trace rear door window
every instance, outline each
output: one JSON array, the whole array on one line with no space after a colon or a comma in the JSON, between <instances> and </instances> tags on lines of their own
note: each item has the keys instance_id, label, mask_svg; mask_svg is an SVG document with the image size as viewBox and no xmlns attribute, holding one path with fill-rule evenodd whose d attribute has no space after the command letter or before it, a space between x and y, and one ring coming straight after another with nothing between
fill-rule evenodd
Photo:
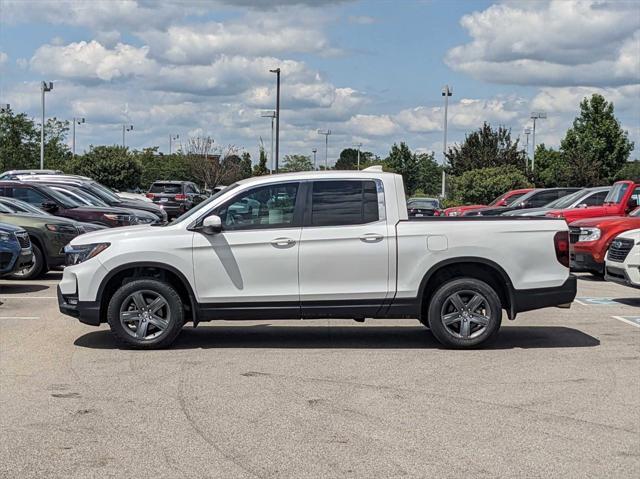
<instances>
[{"instance_id":1,"label":"rear door window","mask_svg":"<svg viewBox=\"0 0 640 479\"><path fill-rule=\"evenodd\" d=\"M357 181L341 180L317 181L313 183L310 226L323 226L356 225L374 222L381 219L376 181L371 180Z\"/></svg>"},{"instance_id":2,"label":"rear door window","mask_svg":"<svg viewBox=\"0 0 640 479\"><path fill-rule=\"evenodd\" d=\"M39 206L43 203L50 200L46 196L39 192L31 188L27 187L13 187L13 197L21 200L26 202L30 204Z\"/></svg>"}]
</instances>

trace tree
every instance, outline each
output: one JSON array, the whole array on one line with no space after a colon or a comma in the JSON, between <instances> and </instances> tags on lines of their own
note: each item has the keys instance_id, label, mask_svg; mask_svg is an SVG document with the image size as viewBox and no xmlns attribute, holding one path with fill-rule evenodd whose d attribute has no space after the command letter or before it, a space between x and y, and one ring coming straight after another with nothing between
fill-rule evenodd
<instances>
[{"instance_id":1,"label":"tree","mask_svg":"<svg viewBox=\"0 0 640 479\"><path fill-rule=\"evenodd\" d=\"M467 171L476 169L511 165L521 171L525 171L526 165L526 155L524 151L519 149L517 138L514 142L511 137L511 130L501 126L496 130L492 129L490 125L485 122L482 127L466 136L462 144L451 146L446 154L448 162L450 175L458 176Z\"/></svg>"},{"instance_id":2,"label":"tree","mask_svg":"<svg viewBox=\"0 0 640 479\"><path fill-rule=\"evenodd\" d=\"M125 147L115 145L111 146L91 146L88 152L69 161L70 172L84 176L90 177L99 182L113 188L123 190L138 187L140 183L141 173L142 167L133 154Z\"/></svg>"},{"instance_id":3,"label":"tree","mask_svg":"<svg viewBox=\"0 0 640 479\"><path fill-rule=\"evenodd\" d=\"M171 180L194 181L197 183L190 173L190 169L185 156L180 153L174 153L170 155L163 155L158 152L159 147L146 148L141 151L134 151L132 154L141 166L141 172L140 187L146 191L154 181L161 180Z\"/></svg>"},{"instance_id":4,"label":"tree","mask_svg":"<svg viewBox=\"0 0 640 479\"><path fill-rule=\"evenodd\" d=\"M346 148L341 151L339 158L335 164L334 169L339 170L356 170L358 165L358 150L353 148ZM374 158L374 154L367 151L360 151L360 169L363 169L369 166L369 162Z\"/></svg>"},{"instance_id":5,"label":"tree","mask_svg":"<svg viewBox=\"0 0 640 479\"><path fill-rule=\"evenodd\" d=\"M510 190L531 187L532 185L526 177L517 167L511 165L500 167L484 168L467 171L461 175L451 179L452 193L452 199L459 204L487 204L496 197Z\"/></svg>"},{"instance_id":6,"label":"tree","mask_svg":"<svg viewBox=\"0 0 640 479\"><path fill-rule=\"evenodd\" d=\"M309 171L313 170L313 164L311 159L309 156L301 155L285 155L283 159L283 165L280 169L280 171L285 172L290 172Z\"/></svg>"},{"instance_id":7,"label":"tree","mask_svg":"<svg viewBox=\"0 0 640 479\"><path fill-rule=\"evenodd\" d=\"M405 190L408 195L413 195L420 185L420 173L418 157L410 151L409 147L402 141L399 146L394 143L391 148L389 155L385 161L388 168L394 172L403 176Z\"/></svg>"},{"instance_id":8,"label":"tree","mask_svg":"<svg viewBox=\"0 0 640 479\"><path fill-rule=\"evenodd\" d=\"M36 168L39 160L39 132L36 130L34 122L23 113L15 114L10 110L0 113L0 171L15 169L21 169Z\"/></svg>"},{"instance_id":9,"label":"tree","mask_svg":"<svg viewBox=\"0 0 640 479\"><path fill-rule=\"evenodd\" d=\"M561 151L566 155L567 161L573 162L574 166L585 167L590 171L578 170L573 171L588 173L591 183L599 183L612 179L615 175L624 165L634 147L634 143L629 141L627 132L622 130L621 126L614 114L614 106L612 102L607 102L603 96L598 94L594 94L589 98L584 98L580 104L580 111L561 143ZM586 182L583 186L590 186ZM593 172L597 170L597 176Z\"/></svg>"},{"instance_id":10,"label":"tree","mask_svg":"<svg viewBox=\"0 0 640 479\"><path fill-rule=\"evenodd\" d=\"M261 141L259 148L259 160L258 164L254 166L253 171L253 176L261 176L269 174L269 171L267 167L267 159L266 152L264 146Z\"/></svg>"},{"instance_id":11,"label":"tree","mask_svg":"<svg viewBox=\"0 0 640 479\"><path fill-rule=\"evenodd\" d=\"M418 183L418 189L422 191L424 194L436 196L440 194L441 190L442 167L438 165L435 159L435 155L432 151L431 153L425 153L417 154L416 157L418 165L419 176Z\"/></svg>"},{"instance_id":12,"label":"tree","mask_svg":"<svg viewBox=\"0 0 640 479\"><path fill-rule=\"evenodd\" d=\"M67 135L69 130L69 121L61 121L54 117L47 120L45 124L45 146L44 150L45 168L52 169L60 169L64 170L67 166L68 161L71 159L72 153L66 142Z\"/></svg>"},{"instance_id":13,"label":"tree","mask_svg":"<svg viewBox=\"0 0 640 479\"><path fill-rule=\"evenodd\" d=\"M640 183L640 160L635 160L626 163L616 174L613 179L613 180L617 181L622 180L631 180Z\"/></svg>"},{"instance_id":14,"label":"tree","mask_svg":"<svg viewBox=\"0 0 640 479\"><path fill-rule=\"evenodd\" d=\"M252 176L252 162L251 157L249 152L243 152L241 157L240 172L241 179L248 178Z\"/></svg>"},{"instance_id":15,"label":"tree","mask_svg":"<svg viewBox=\"0 0 640 479\"><path fill-rule=\"evenodd\" d=\"M575 183L571 167L561 152L552 148L548 148L542 143L536 146L535 155L535 170L533 173L534 183L539 186L544 187L550 187L571 186L579 183Z\"/></svg>"}]
</instances>

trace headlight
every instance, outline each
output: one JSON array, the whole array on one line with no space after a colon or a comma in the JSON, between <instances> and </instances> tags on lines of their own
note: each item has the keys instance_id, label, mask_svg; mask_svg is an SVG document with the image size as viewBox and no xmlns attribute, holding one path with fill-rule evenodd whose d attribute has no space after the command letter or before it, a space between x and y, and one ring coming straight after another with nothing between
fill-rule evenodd
<instances>
[{"instance_id":1,"label":"headlight","mask_svg":"<svg viewBox=\"0 0 640 479\"><path fill-rule=\"evenodd\" d=\"M49 231L57 233L75 234L79 233L76 227L72 225L67 225L45 224L45 226Z\"/></svg>"},{"instance_id":2,"label":"headlight","mask_svg":"<svg viewBox=\"0 0 640 479\"><path fill-rule=\"evenodd\" d=\"M598 228L590 228L580 227L580 234L577 242L595 241L601 238L601 230Z\"/></svg>"},{"instance_id":3,"label":"headlight","mask_svg":"<svg viewBox=\"0 0 640 479\"><path fill-rule=\"evenodd\" d=\"M0 232L0 241L5 241L7 242L16 240L16 238L14 234L9 232Z\"/></svg>"},{"instance_id":4,"label":"headlight","mask_svg":"<svg viewBox=\"0 0 640 479\"><path fill-rule=\"evenodd\" d=\"M96 244L91 244L75 246L69 245L65 246L64 250L65 254L65 261L67 266L79 264L96 256L110 246L110 243L98 243Z\"/></svg>"},{"instance_id":5,"label":"headlight","mask_svg":"<svg viewBox=\"0 0 640 479\"><path fill-rule=\"evenodd\" d=\"M130 215L118 214L104 214L104 217L112 221L115 221L119 223L133 224L137 224L137 220L136 217Z\"/></svg>"}]
</instances>

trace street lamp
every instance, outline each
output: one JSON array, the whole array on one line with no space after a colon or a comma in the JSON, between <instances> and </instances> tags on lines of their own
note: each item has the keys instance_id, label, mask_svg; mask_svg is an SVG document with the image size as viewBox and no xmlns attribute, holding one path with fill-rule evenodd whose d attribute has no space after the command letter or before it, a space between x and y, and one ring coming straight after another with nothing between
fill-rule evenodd
<instances>
[{"instance_id":1,"label":"street lamp","mask_svg":"<svg viewBox=\"0 0 640 479\"><path fill-rule=\"evenodd\" d=\"M317 130L317 133L325 136L325 170L328 170L328 136L331 135L331 130L324 130L326 131L321 130Z\"/></svg>"},{"instance_id":2,"label":"street lamp","mask_svg":"<svg viewBox=\"0 0 640 479\"><path fill-rule=\"evenodd\" d=\"M123 149L126 145L125 138L125 132L132 131L134 127L132 126L134 125L127 125L123 124L122 127L122 143Z\"/></svg>"},{"instance_id":3,"label":"street lamp","mask_svg":"<svg viewBox=\"0 0 640 479\"><path fill-rule=\"evenodd\" d=\"M279 130L280 108L280 68L275 68L277 69L269 70L272 73L276 73L277 77L277 87L276 110L276 135L275 158L275 172L278 173L279 157Z\"/></svg>"},{"instance_id":4,"label":"street lamp","mask_svg":"<svg viewBox=\"0 0 640 479\"><path fill-rule=\"evenodd\" d=\"M546 119L547 117L546 112L532 112L530 117L533 121L532 144L532 152L533 150L532 159L532 171L534 171L535 165L535 144L536 124L536 120L541 119Z\"/></svg>"},{"instance_id":5,"label":"street lamp","mask_svg":"<svg viewBox=\"0 0 640 479\"><path fill-rule=\"evenodd\" d=\"M274 121L276 118L276 111L272 110L264 112L261 116L263 117L270 118L271 118L271 147L270 158L272 163L271 167L271 171L273 171L274 167L274 155Z\"/></svg>"},{"instance_id":6,"label":"street lamp","mask_svg":"<svg viewBox=\"0 0 640 479\"><path fill-rule=\"evenodd\" d=\"M76 142L76 124L80 125L85 123L85 118L79 118L73 117L72 122L73 125L72 130L72 154L74 158L75 156Z\"/></svg>"},{"instance_id":7,"label":"street lamp","mask_svg":"<svg viewBox=\"0 0 640 479\"><path fill-rule=\"evenodd\" d=\"M362 142L357 144L353 146L357 146L357 170L360 170L360 155L361 147L363 146Z\"/></svg>"},{"instance_id":8,"label":"street lamp","mask_svg":"<svg viewBox=\"0 0 640 479\"><path fill-rule=\"evenodd\" d=\"M180 137L179 134L174 135L170 134L169 137L169 155L173 154L172 153L172 143L173 141L177 141Z\"/></svg>"},{"instance_id":9,"label":"street lamp","mask_svg":"<svg viewBox=\"0 0 640 479\"><path fill-rule=\"evenodd\" d=\"M44 139L45 117L45 93L51 91L53 88L53 83L49 82L41 81L41 91L42 113L41 135L40 162L40 169L44 169Z\"/></svg>"},{"instance_id":10,"label":"street lamp","mask_svg":"<svg viewBox=\"0 0 640 479\"><path fill-rule=\"evenodd\" d=\"M317 148L313 148L312 151L314 160L313 161L314 166L314 170L317 170L316 162L316 158Z\"/></svg>"},{"instance_id":11,"label":"street lamp","mask_svg":"<svg viewBox=\"0 0 640 479\"><path fill-rule=\"evenodd\" d=\"M446 161L447 141L448 119L448 98L452 96L453 90L447 85L445 85L442 90L441 93L444 98L444 129L443 152L443 166ZM444 168L443 168L442 175L442 180L441 195L444 199L445 195L445 187L446 181Z\"/></svg>"},{"instance_id":12,"label":"street lamp","mask_svg":"<svg viewBox=\"0 0 640 479\"><path fill-rule=\"evenodd\" d=\"M527 127L524 129L524 133L526 137L526 147L525 147L527 163L527 167L528 167L529 153L529 136L531 133L531 128Z\"/></svg>"}]
</instances>

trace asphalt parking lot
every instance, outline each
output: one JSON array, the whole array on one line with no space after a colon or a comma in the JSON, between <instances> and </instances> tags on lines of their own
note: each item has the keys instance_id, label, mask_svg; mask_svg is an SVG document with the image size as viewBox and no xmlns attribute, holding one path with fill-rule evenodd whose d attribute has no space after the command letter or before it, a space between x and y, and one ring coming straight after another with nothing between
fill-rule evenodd
<instances>
[{"instance_id":1,"label":"asphalt parking lot","mask_svg":"<svg viewBox=\"0 0 640 479\"><path fill-rule=\"evenodd\" d=\"M577 301L570 310L550 309L521 314L516 322L505 321L498 339L487 349L472 351L443 350L415 320L368 321L364 324L341 320L207 323L194 329L188 325L172 349L146 352L118 349L106 326L94 329L58 313L54 290L60 273L49 273L44 280L27 282L0 281L0 391L1 441L0 476L9 478L140 477L177 478L332 477L640 477L640 323L640 295L637 290L581 276Z\"/></svg>"}]
</instances>

